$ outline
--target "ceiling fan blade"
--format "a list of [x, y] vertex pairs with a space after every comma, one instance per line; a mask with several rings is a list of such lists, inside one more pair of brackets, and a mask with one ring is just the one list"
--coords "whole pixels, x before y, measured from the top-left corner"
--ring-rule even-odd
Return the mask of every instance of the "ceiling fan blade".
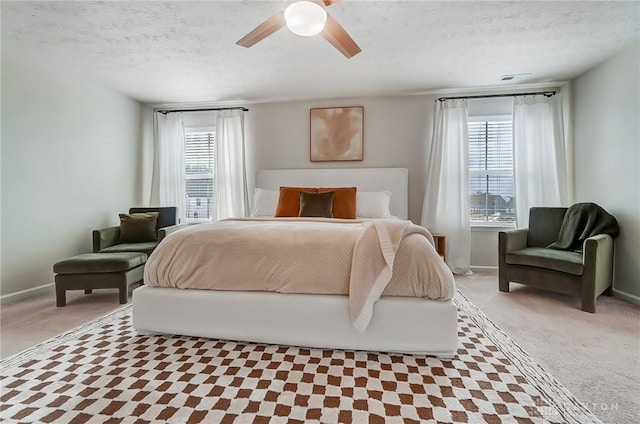
[[285, 12], [281, 11], [266, 20], [235, 43], [238, 45], [245, 47], [250, 47], [277, 31], [285, 26], [284, 13]]
[[326, 7], [328, 7], [342, 0], [324, 0], [324, 3]]
[[327, 18], [324, 30], [321, 32], [322, 36], [344, 55], [348, 58], [353, 57], [361, 51], [359, 47], [351, 37], [345, 30], [331, 15], [327, 13]]

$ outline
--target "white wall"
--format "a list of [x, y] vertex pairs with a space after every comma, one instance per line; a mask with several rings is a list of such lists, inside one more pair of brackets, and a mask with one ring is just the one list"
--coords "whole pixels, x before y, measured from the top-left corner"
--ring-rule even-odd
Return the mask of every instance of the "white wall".
[[136, 180], [136, 188], [137, 190], [135, 198], [140, 206], [151, 206], [150, 203], [153, 172], [154, 148], [154, 129], [153, 108], [148, 106], [143, 105], [141, 114], [140, 137], [138, 144], [138, 158]]
[[[431, 132], [435, 96], [405, 96], [393, 97], [361, 98], [257, 104], [248, 106], [250, 110], [246, 116], [247, 159], [249, 176], [255, 175], [255, 170], [266, 169], [313, 168], [363, 167], [403, 167], [409, 169], [409, 218], [416, 223], [420, 222], [425, 187], [426, 171], [426, 158]], [[323, 107], [356, 106], [364, 105], [364, 160], [356, 162], [309, 162], [309, 120], [310, 108]]]
[[84, 80], [81, 76], [29, 64], [18, 54], [11, 53], [3, 44], [2, 55], [1, 120], [2, 175], [1, 206], [1, 272], [0, 293], [5, 301], [20, 296], [21, 292], [51, 283], [53, 279], [52, 264], [75, 254], [91, 251], [91, 229], [119, 223], [117, 213], [143, 202], [141, 184], [142, 173], [138, 171], [141, 151], [139, 144], [143, 133], [141, 104], [114, 91]]
[[614, 290], [622, 297], [640, 302], [640, 68], [640, 43], [636, 43], [577, 78], [573, 82], [574, 138], [575, 148], [575, 198], [577, 202], [595, 202], [607, 210], [618, 219], [622, 231], [616, 243]]
[[[409, 169], [409, 217], [413, 222], [420, 223], [426, 176], [426, 158], [431, 140], [434, 105], [437, 95], [418, 96], [376, 97], [274, 103], [248, 105], [250, 110], [246, 115], [247, 161], [249, 180], [252, 185], [255, 170], [266, 169], [360, 167], [405, 167]], [[365, 124], [364, 139], [364, 160], [360, 162], [309, 162], [309, 109], [320, 107], [355, 106], [364, 105]], [[471, 265], [481, 267], [497, 267], [497, 233], [502, 227], [486, 228], [473, 229], [471, 237]], [[512, 98], [507, 98], [470, 100], [469, 115], [512, 114]]]

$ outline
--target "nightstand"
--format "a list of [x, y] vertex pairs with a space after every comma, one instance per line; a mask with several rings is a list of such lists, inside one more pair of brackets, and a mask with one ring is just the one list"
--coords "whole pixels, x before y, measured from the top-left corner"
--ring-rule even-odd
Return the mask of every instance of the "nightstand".
[[446, 244], [446, 239], [445, 235], [438, 233], [432, 233], [433, 239], [434, 237], [435, 247], [437, 252], [443, 260], [444, 261], [445, 260]]

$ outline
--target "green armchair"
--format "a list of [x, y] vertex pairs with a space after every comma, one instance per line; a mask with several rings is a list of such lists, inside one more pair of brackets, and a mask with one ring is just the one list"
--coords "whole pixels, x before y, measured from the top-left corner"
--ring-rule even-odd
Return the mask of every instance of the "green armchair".
[[509, 282], [516, 282], [556, 292], [580, 296], [582, 301], [581, 310], [596, 313], [596, 298], [601, 294], [610, 295], [612, 282], [614, 245], [612, 237], [607, 234], [600, 234], [587, 238], [584, 242], [582, 252], [552, 249], [546, 247], [557, 241], [567, 208], [534, 207], [530, 209], [529, 228], [512, 230], [499, 232], [499, 291], [509, 292]]
[[93, 230], [93, 253], [100, 253], [129, 252], [141, 252], [150, 255], [155, 248], [166, 234], [163, 229], [167, 227], [175, 226], [177, 221], [177, 207], [150, 207], [146, 208], [133, 208], [129, 209], [129, 213], [160, 212], [156, 224], [156, 231], [158, 234], [158, 240], [154, 241], [137, 243], [120, 243], [120, 226], [115, 226], [97, 230]]

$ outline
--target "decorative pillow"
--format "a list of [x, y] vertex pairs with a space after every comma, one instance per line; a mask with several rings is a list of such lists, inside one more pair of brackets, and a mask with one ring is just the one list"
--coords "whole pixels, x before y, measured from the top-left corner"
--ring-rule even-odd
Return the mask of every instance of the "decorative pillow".
[[259, 216], [275, 216], [279, 198], [279, 193], [278, 191], [256, 188], [255, 191], [250, 216], [254, 217]]
[[333, 218], [334, 216], [332, 211], [333, 209], [335, 192], [331, 191], [331, 192], [318, 193], [304, 192], [300, 192], [299, 196], [300, 198], [300, 204], [299, 217], [318, 217]]
[[356, 219], [356, 199], [357, 187], [346, 187], [332, 188], [320, 187], [317, 192], [320, 193], [334, 191], [335, 195], [333, 205], [333, 214], [334, 218], [349, 219]]
[[391, 215], [389, 208], [391, 194], [389, 191], [375, 192], [362, 192], [358, 191], [356, 196], [357, 212], [357, 217], [378, 218], [389, 218]]
[[315, 187], [311, 188], [299, 187], [280, 187], [278, 203], [275, 214], [276, 217], [295, 217], [299, 216], [300, 204], [300, 192], [302, 191], [306, 192], [317, 193], [318, 189]]
[[157, 241], [157, 235], [156, 226], [159, 212], [147, 212], [145, 213], [119, 214], [120, 220], [120, 243], [135, 243]]

